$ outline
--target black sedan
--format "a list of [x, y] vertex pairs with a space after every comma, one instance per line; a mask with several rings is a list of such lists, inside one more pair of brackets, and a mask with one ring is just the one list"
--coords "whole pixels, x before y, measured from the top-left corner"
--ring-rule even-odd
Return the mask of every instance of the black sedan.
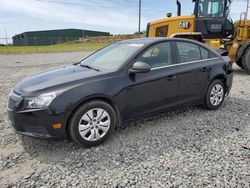
[[34, 137], [52, 139], [61, 139], [69, 137], [79, 144], [90, 146], [102, 143], [115, 127], [126, 125], [124, 121], [174, 108], [189, 105], [204, 105], [207, 109], [214, 110], [220, 107], [224, 100], [225, 96], [229, 94], [232, 84], [233, 76], [229, 67], [230, 62], [213, 50], [202, 44], [194, 41], [183, 39], [149, 38], [141, 38], [119, 42], [108, 46], [91, 55], [80, 62], [73, 65], [54, 69], [26, 78], [17, 84], [11, 94], [8, 104], [8, 113], [11, 126], [16, 133]]

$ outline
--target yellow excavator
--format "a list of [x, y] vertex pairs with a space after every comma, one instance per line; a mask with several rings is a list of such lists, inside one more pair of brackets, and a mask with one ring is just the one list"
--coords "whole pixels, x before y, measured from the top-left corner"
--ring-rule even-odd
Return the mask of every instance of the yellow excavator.
[[239, 21], [233, 22], [230, 16], [230, 8], [233, 0], [193, 0], [194, 4], [194, 11], [193, 15], [187, 16], [181, 16], [181, 4], [179, 0], [177, 0], [177, 16], [172, 16], [172, 14], [168, 13], [166, 18], [161, 19], [153, 21], [148, 24], [146, 33], [147, 37], [158, 37], [187, 38], [196, 40], [204, 43], [218, 50], [223, 55], [228, 55], [232, 62], [236, 62], [238, 66], [246, 70], [250, 75], [250, 20], [247, 19], [249, 3], [249, 0], [247, 2], [247, 6], [246, 12], [241, 12]]

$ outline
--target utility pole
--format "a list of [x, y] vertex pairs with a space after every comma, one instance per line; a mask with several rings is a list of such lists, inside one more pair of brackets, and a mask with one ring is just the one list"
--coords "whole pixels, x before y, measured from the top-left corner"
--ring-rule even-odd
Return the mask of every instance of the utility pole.
[[36, 48], [36, 53], [38, 53], [37, 38], [35, 35], [34, 40]]
[[63, 51], [63, 47], [62, 36], [60, 36], [60, 43], [61, 49], [60, 47], [61, 53]]
[[85, 46], [84, 35], [85, 35], [84, 30], [84, 26], [83, 29], [82, 35], [83, 37], [82, 36], [83, 40], [83, 52], [85, 50]]
[[5, 26], [5, 37], [7, 49], [8, 55], [9, 53], [8, 39], [7, 30]]
[[247, 21], [248, 17], [249, 5], [249, 0], [247, 0], [247, 3], [246, 12], [245, 18]]
[[139, 18], [138, 31], [139, 36], [140, 38], [141, 28], [141, 0], [139, 0]]

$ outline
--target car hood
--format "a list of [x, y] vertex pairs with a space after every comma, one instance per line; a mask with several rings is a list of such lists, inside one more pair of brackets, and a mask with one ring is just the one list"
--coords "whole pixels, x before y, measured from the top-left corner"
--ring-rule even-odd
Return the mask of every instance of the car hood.
[[79, 65], [71, 65], [73, 66], [69, 66], [58, 68], [52, 69], [32, 76], [25, 79], [21, 81], [15, 86], [15, 90], [25, 95], [25, 94], [29, 94], [34, 92], [38, 92], [44, 90], [53, 88], [54, 89], [61, 86], [62, 85], [73, 85], [75, 84], [71, 82], [75, 82], [78, 83], [85, 79], [91, 78], [100, 75], [104, 73], [100, 72], [90, 69], [82, 67]]

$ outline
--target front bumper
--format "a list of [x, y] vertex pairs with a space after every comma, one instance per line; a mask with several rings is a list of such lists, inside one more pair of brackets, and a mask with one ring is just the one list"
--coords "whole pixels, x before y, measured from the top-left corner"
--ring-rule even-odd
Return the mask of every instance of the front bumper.
[[31, 137], [36, 138], [48, 140], [57, 140], [61, 137], [52, 136], [48, 134], [40, 133], [38, 132], [40, 131], [36, 132], [30, 132], [20, 131], [16, 130], [16, 129], [12, 122], [10, 120], [9, 122], [9, 126], [13, 131], [14, 132], [18, 134]]
[[[66, 123], [65, 118], [65, 114], [63, 113], [59, 114], [54, 111], [49, 109], [33, 110], [28, 110], [24, 111], [20, 110], [20, 106], [22, 102], [21, 96], [19, 100], [19, 98], [10, 96], [10, 97], [7, 109], [10, 124], [9, 122], [11, 129], [18, 134], [39, 138], [45, 139], [52, 140], [64, 139], [66, 135], [65, 132]], [[53, 129], [53, 124], [55, 124], [56, 123], [61, 123], [63, 128], [59, 129]]]

